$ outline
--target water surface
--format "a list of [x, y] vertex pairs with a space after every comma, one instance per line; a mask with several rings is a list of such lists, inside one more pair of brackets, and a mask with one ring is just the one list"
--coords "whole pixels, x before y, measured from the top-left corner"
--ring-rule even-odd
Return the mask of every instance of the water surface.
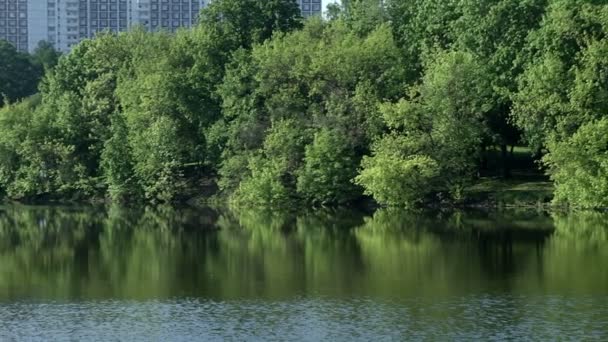
[[579, 340], [608, 340], [608, 216], [600, 213], [484, 212], [452, 212], [416, 213], [386, 210], [369, 213], [346, 210], [298, 212], [277, 212], [258, 210], [76, 208], [7, 206], [0, 208], [0, 340], [126, 340], [158, 341], [177, 340], [399, 340], [410, 339], [457, 340], [486, 339]]

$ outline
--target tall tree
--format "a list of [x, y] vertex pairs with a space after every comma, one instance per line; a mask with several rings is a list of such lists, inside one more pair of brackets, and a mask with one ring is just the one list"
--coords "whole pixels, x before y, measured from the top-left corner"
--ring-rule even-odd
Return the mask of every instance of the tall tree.
[[300, 10], [295, 0], [217, 0], [210, 3], [201, 13], [198, 25], [205, 29], [211, 30], [211, 34], [217, 39], [225, 41], [229, 47], [227, 52], [240, 48], [250, 48], [253, 44], [262, 42], [272, 37], [274, 32], [288, 32], [301, 26]]
[[608, 114], [608, 45], [606, 41], [608, 30], [608, 4], [602, 1], [580, 0], [555, 0], [550, 3], [541, 26], [530, 34], [527, 49], [528, 56], [525, 72], [520, 76], [518, 93], [514, 94], [514, 122], [522, 129], [529, 144], [538, 149], [544, 149], [545, 154], [543, 161], [556, 187], [554, 200], [558, 203], [581, 207], [593, 208], [606, 206], [606, 166], [608, 162], [606, 139], [606, 118]]
[[42, 69], [31, 62], [28, 55], [20, 52], [11, 44], [4, 40], [0, 40], [0, 106], [4, 103], [5, 97], [10, 101], [15, 101], [26, 97], [36, 93], [39, 79], [42, 73]]
[[[347, 169], [354, 171], [363, 153], [367, 152], [369, 144], [383, 128], [377, 108], [381, 98], [397, 99], [403, 88], [403, 75], [400, 69], [400, 57], [388, 27], [383, 25], [362, 36], [340, 19], [327, 24], [318, 18], [307, 22], [303, 30], [279, 37], [255, 47], [250, 55], [241, 53], [229, 69], [221, 90], [223, 101], [223, 117], [214, 128], [217, 144], [224, 146], [220, 174], [220, 186], [228, 193], [236, 191], [241, 199], [274, 198], [270, 196], [256, 196], [256, 191], [272, 191], [276, 189], [310, 201], [319, 203], [348, 201], [361, 189], [353, 189]], [[293, 148], [270, 148], [279, 145], [276, 137], [284, 137], [285, 145]], [[262, 179], [269, 180], [264, 186], [258, 182]], [[326, 191], [312, 191], [324, 186]], [[337, 139], [341, 140], [339, 145], [334, 143]]]
[[45, 41], [40, 41], [31, 56], [31, 59], [34, 64], [43, 67], [45, 70], [49, 70], [53, 68], [57, 65], [61, 53], [55, 49], [52, 43]]
[[[483, 118], [493, 103], [488, 74], [478, 60], [470, 53], [456, 51], [442, 53], [436, 56], [428, 64], [421, 84], [413, 87], [409, 96], [396, 103], [388, 103], [382, 106], [383, 117], [391, 131], [374, 145], [372, 156], [363, 159], [363, 168], [356, 182], [363, 186], [368, 194], [374, 196], [379, 202], [390, 205], [413, 205], [434, 193], [444, 194], [456, 200], [462, 199], [464, 189], [472, 180], [478, 159], [481, 140], [486, 129], [483, 124]], [[392, 188], [391, 183], [400, 184], [401, 187]]]

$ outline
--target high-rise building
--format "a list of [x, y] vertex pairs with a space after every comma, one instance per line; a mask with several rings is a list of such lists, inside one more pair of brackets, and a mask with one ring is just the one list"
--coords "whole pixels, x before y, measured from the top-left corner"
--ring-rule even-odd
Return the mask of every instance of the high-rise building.
[[314, 15], [320, 15], [322, 12], [322, 0], [298, 0], [302, 13], [303, 16], [306, 17]]
[[174, 31], [181, 27], [190, 27], [195, 24], [200, 11], [206, 4], [205, 0], [194, 1], [174, 0], [140, 0], [138, 7], [138, 18], [137, 22], [145, 26], [147, 29], [155, 31], [160, 29]]
[[127, 0], [48, 0], [48, 9], [47, 13], [48, 19], [48, 40], [54, 44], [56, 48], [62, 51], [68, 51], [73, 46], [85, 38], [93, 37], [97, 32], [106, 31], [117, 32], [126, 30], [136, 22], [133, 19], [136, 9], [135, 5], [140, 1]]
[[[200, 10], [212, 0], [0, 0], [0, 38], [9, 41], [21, 51], [33, 51], [42, 39], [51, 42], [59, 51], [68, 51], [76, 44], [86, 38], [93, 37], [97, 32], [106, 31], [118, 32], [127, 30], [130, 26], [141, 25], [152, 31], [163, 30], [174, 31], [181, 27], [190, 27], [195, 24]], [[297, 0], [305, 17], [322, 13], [322, 0]]]
[[0, 39], [4, 39], [16, 46], [20, 51], [28, 51], [28, 5], [27, 0], [0, 0]]

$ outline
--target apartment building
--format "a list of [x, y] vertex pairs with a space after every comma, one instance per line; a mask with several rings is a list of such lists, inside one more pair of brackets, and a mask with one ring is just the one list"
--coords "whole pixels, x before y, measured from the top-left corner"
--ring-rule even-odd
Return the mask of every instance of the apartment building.
[[28, 51], [29, 36], [28, 38], [28, 7], [27, 0], [0, 0], [0, 39], [4, 39], [16, 46], [20, 51]]
[[322, 14], [322, 0], [298, 0], [302, 13], [303, 16], [306, 17], [314, 15], [318, 15]]
[[[13, 44], [21, 51], [33, 51], [41, 40], [50, 41], [59, 51], [69, 51], [72, 47], [85, 38], [93, 37], [97, 32], [106, 31], [124, 31], [135, 25], [142, 25], [147, 29], [153, 31], [163, 30], [174, 31], [181, 27], [190, 27], [195, 24], [200, 10], [211, 0], [0, 0], [0, 39], [5, 39]], [[322, 13], [322, 0], [298, 0], [304, 17]]]
[[153, 31], [160, 30], [165, 30], [174, 31], [181, 27], [190, 27], [195, 24], [200, 11], [208, 2], [204, 0], [198, 1], [172, 0], [140, 0], [138, 4], [138, 16], [137, 21], [148, 29]]

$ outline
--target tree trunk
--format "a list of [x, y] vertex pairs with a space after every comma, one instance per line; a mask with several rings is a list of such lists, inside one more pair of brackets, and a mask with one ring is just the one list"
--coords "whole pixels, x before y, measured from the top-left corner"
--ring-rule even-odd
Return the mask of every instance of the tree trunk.
[[478, 178], [482, 176], [484, 171], [486, 171], [488, 167], [487, 148], [484, 143], [481, 148], [481, 156], [477, 174], [478, 174]]
[[502, 165], [503, 173], [503, 177], [506, 178], [510, 178], [511, 176], [510, 161], [507, 144], [501, 144]]

